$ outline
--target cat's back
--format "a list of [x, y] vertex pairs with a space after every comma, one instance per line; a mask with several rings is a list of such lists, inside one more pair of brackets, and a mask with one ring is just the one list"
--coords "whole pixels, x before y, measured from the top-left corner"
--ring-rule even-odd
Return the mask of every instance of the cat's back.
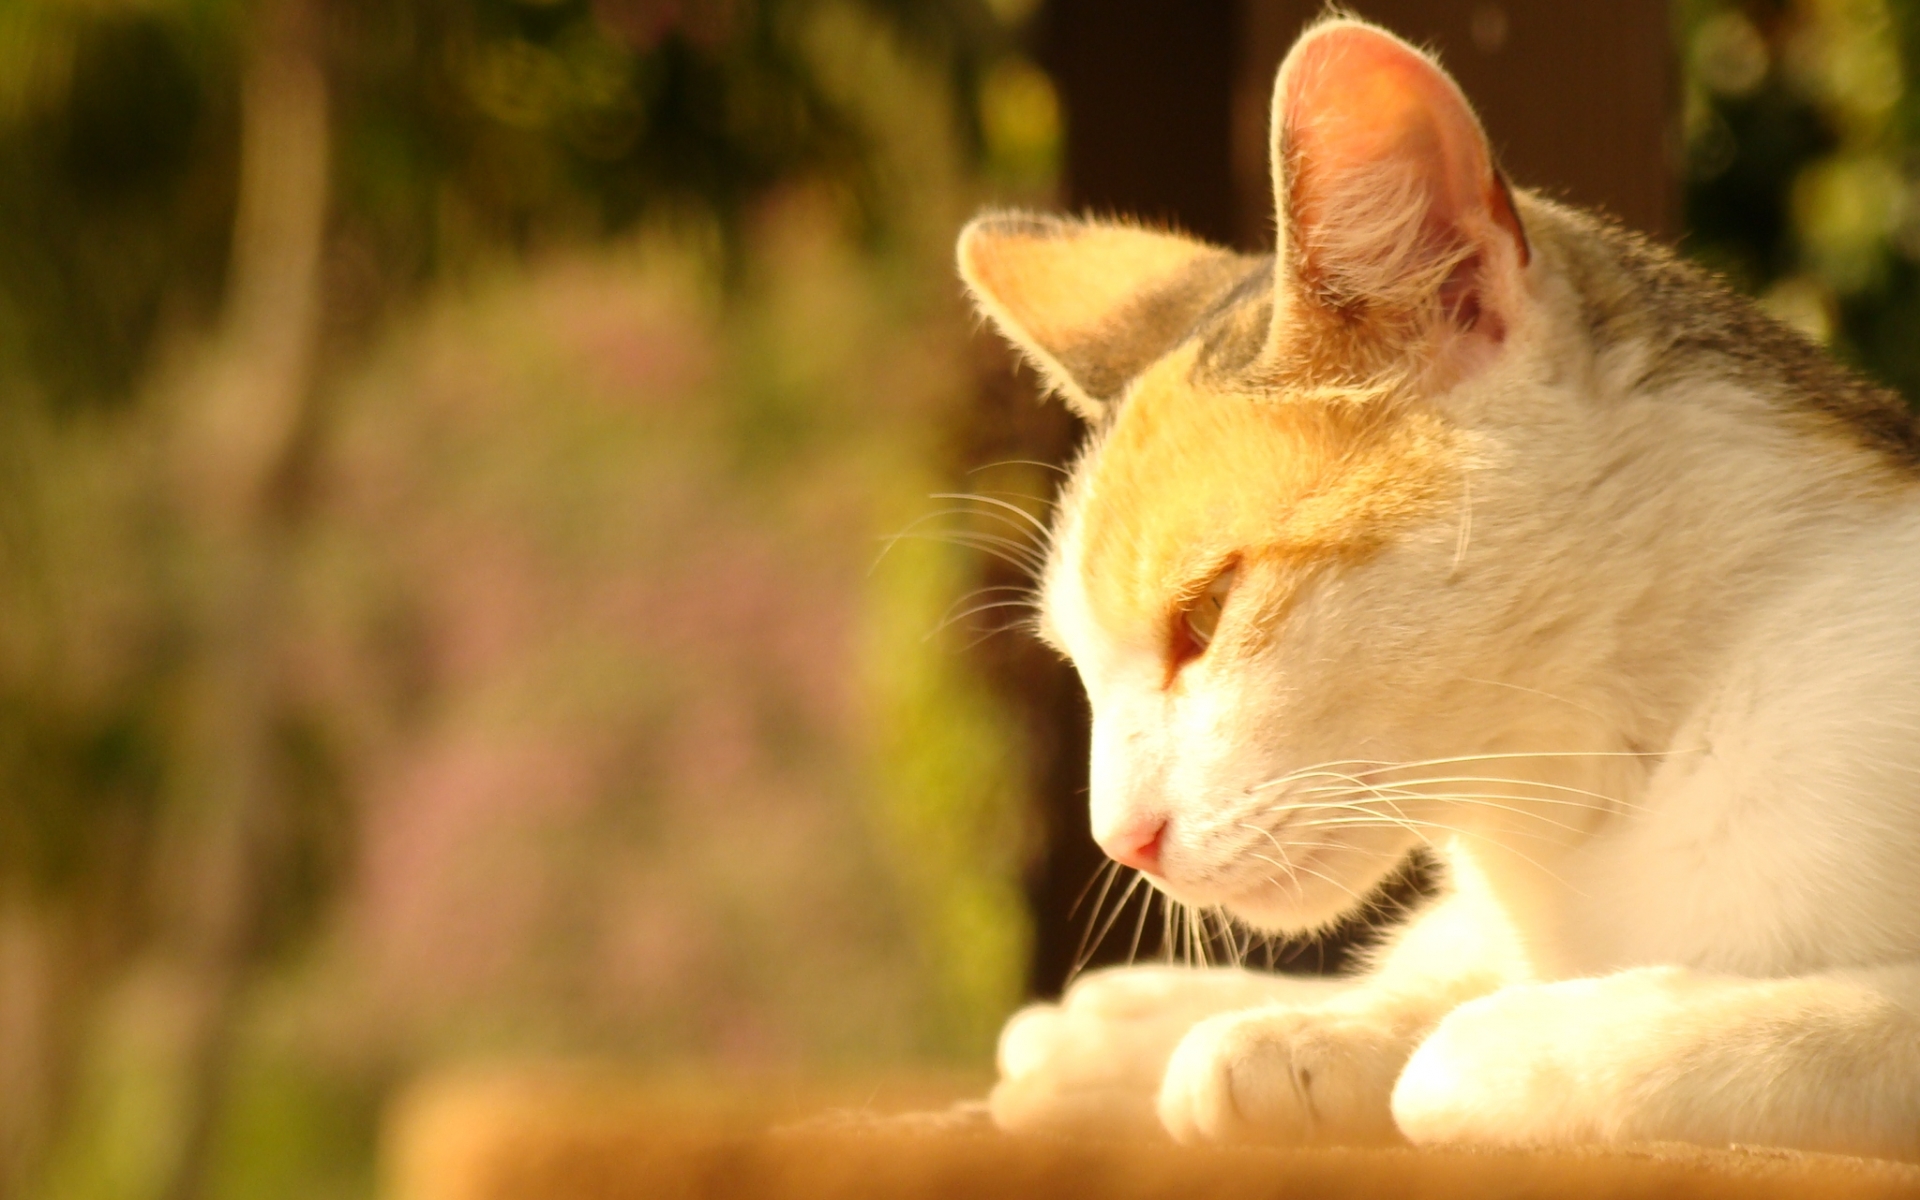
[[1920, 420], [1899, 394], [1841, 365], [1825, 348], [1774, 318], [1711, 273], [1643, 237], [1596, 215], [1523, 194], [1520, 201], [1533, 246], [1549, 258], [1577, 308], [1576, 322], [1601, 353], [1625, 351], [1633, 358], [1635, 375], [1626, 387], [1685, 396], [1706, 384], [1725, 382], [1751, 394], [1783, 421], [1785, 430], [1815, 439], [1837, 439], [1865, 452], [1862, 469], [1884, 468], [1899, 477], [1920, 480]]

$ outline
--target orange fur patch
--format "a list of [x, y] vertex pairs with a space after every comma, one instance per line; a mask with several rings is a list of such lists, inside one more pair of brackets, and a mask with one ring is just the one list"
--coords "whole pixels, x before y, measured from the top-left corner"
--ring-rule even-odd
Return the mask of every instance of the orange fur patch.
[[983, 228], [971, 227], [959, 246], [962, 274], [996, 311], [993, 315], [1008, 327], [1023, 330], [1035, 342], [1046, 348], [1081, 338], [1111, 316], [1114, 310], [1189, 266], [1197, 258], [1221, 253], [1217, 248], [1175, 235], [1119, 223], [1069, 225], [1072, 235], [1050, 230], [1023, 237], [1011, 233], [989, 238]]
[[1359, 560], [1375, 552], [1410, 521], [1448, 509], [1458, 494], [1461, 437], [1434, 415], [1398, 401], [1254, 394], [1197, 387], [1192, 378], [1193, 350], [1171, 355], [1143, 377], [1102, 444], [1084, 496], [1080, 565], [1092, 614], [1109, 632], [1129, 641], [1160, 640], [1173, 617], [1231, 559], [1280, 568], [1258, 572], [1259, 603], [1278, 607], [1313, 570], [1330, 562]]
[[1128, 381], [1187, 334], [1196, 318], [1232, 285], [1247, 264], [1238, 254], [1201, 242], [1124, 223], [1079, 221], [1006, 213], [978, 217], [963, 232], [958, 249], [960, 270], [982, 310], [1022, 349], [1048, 380], [1085, 418], [1098, 420], [1104, 402], [1117, 396]]

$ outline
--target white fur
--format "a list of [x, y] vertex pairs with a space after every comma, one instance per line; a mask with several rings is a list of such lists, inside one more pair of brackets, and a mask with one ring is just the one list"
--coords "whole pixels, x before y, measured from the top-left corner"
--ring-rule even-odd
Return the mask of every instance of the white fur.
[[[1476, 447], [1458, 510], [1399, 533], [1380, 554], [1318, 575], [1252, 658], [1200, 656], [1171, 689], [1152, 631], [1104, 628], [1087, 599], [1081, 527], [1103, 498], [1091, 490], [1097, 443], [1069, 492], [1045, 585], [1046, 632], [1079, 666], [1093, 706], [1092, 812], [1096, 835], [1164, 815], [1157, 887], [1270, 930], [1311, 930], [1350, 908], [1411, 849], [1424, 842], [1448, 863], [1452, 892], [1401, 932], [1365, 978], [1340, 984], [1166, 968], [1098, 974], [1012, 1022], [1004, 1039], [994, 1115], [1008, 1127], [1163, 1128], [1182, 1141], [1466, 1140], [1510, 1144], [1647, 1139], [1759, 1142], [1910, 1157], [1920, 1152], [1920, 485], [1725, 373], [1647, 373], [1655, 348], [1641, 341], [1598, 348], [1558, 242], [1536, 241], [1530, 265], [1489, 258], [1504, 341], [1446, 393], [1428, 398]], [[1558, 220], [1550, 206], [1522, 197], [1522, 215], [1538, 230]], [[1248, 618], [1228, 600], [1220, 628]]]
[[[1192, 1029], [1170, 1050], [1166, 1029], [1136, 1043], [1085, 998], [1125, 984], [1126, 972], [1086, 981], [1051, 1018], [1104, 1064], [1137, 1052], [1123, 1106], [1137, 1120], [1151, 1091], [1164, 1126], [1182, 1140], [1378, 1140], [1389, 1113], [1407, 1137], [1524, 1143], [1631, 1138], [1762, 1141], [1898, 1155], [1920, 1154], [1920, 621], [1920, 504], [1912, 490], [1864, 485], [1859, 464], [1757, 418], [1761, 398], [1716, 381], [1672, 395], [1635, 394], [1633, 362], [1594, 361], [1540, 269], [1547, 293], [1496, 365], [1448, 398], [1449, 410], [1488, 447], [1473, 477], [1471, 539], [1448, 519], [1310, 591], [1261, 660], [1239, 673], [1201, 669], [1178, 694], [1164, 690], [1151, 648], [1118, 643], [1092, 619], [1081, 590], [1076, 517], [1099, 498], [1082, 494], [1066, 518], [1047, 588], [1049, 630], [1082, 668], [1094, 709], [1093, 813], [1097, 832], [1147, 806], [1168, 813], [1163, 888], [1274, 929], [1309, 928], [1350, 905], [1418, 838], [1435, 848], [1484, 900], [1479, 920], [1462, 920], [1452, 899], [1418, 921], [1374, 975], [1334, 1001], [1245, 1008], [1206, 971], [1169, 985], [1168, 1022]], [[1258, 784], [1322, 762], [1360, 758], [1399, 761], [1533, 753], [1399, 774], [1503, 778], [1466, 788], [1499, 804], [1448, 799], [1441, 784], [1391, 810], [1430, 825], [1416, 834], [1390, 820], [1304, 830], [1287, 792], [1258, 795]], [[1087, 1067], [1064, 1052], [1008, 1064], [996, 1110], [1009, 1125], [1048, 1124], [1042, 1105], [1013, 1116], [1009, 1089], [1064, 1088]]]

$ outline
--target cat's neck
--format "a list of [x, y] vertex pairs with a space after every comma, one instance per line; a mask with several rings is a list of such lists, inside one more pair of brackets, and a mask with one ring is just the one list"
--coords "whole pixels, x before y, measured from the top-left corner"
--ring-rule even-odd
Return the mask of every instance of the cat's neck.
[[[1813, 934], [1775, 926], [1794, 915], [1769, 905], [1678, 920], [1672, 915], [1709, 896], [1749, 895], [1755, 878], [1797, 868], [1759, 866], [1765, 856], [1801, 839], [1852, 841], [1861, 825], [1905, 828], [1892, 813], [1873, 810], [1887, 795], [1849, 792], [1857, 761], [1885, 753], [1879, 746], [1843, 744], [1865, 716], [1920, 703], [1920, 687], [1903, 690], [1897, 648], [1869, 643], [1905, 623], [1912, 598], [1870, 577], [1920, 550], [1920, 488], [1821, 447], [1759, 439], [1730, 456], [1720, 442], [1711, 471], [1692, 455], [1738, 396], [1650, 396], [1636, 402], [1679, 417], [1625, 422], [1618, 462], [1569, 490], [1542, 522], [1558, 526], [1557, 559], [1569, 576], [1554, 605], [1584, 623], [1547, 656], [1540, 690], [1578, 704], [1589, 720], [1559, 704], [1553, 741], [1592, 754], [1533, 772], [1552, 786], [1607, 797], [1606, 807], [1573, 823], [1552, 803], [1536, 819], [1480, 828], [1450, 849], [1510, 914], [1544, 978], [1589, 973], [1645, 961], [1685, 961], [1705, 967], [1772, 974], [1784, 944], [1826, 944]], [[1798, 763], [1825, 752], [1832, 760], [1826, 776], [1778, 780], [1761, 765], [1765, 752], [1798, 736], [1825, 743], [1790, 751]], [[1842, 612], [1802, 599], [1811, 582], [1858, 577], [1858, 595], [1891, 597], [1872, 612]], [[1860, 673], [1855, 690], [1816, 703], [1806, 719], [1771, 712], [1822, 674]], [[1698, 945], [1670, 940], [1690, 931], [1740, 928], [1753, 926], [1745, 942], [1729, 934]], [[1769, 659], [1789, 651], [1803, 655], [1800, 667], [1766, 674]], [[1827, 734], [1801, 733], [1829, 715], [1837, 722]], [[1754, 809], [1783, 815], [1773, 824], [1756, 823]], [[1650, 459], [1658, 480], [1631, 478]], [[1831, 646], [1829, 662], [1799, 645]], [[1750, 848], [1727, 832], [1738, 828], [1758, 841]], [[1730, 876], [1722, 887], [1705, 879], [1717, 871]]]
[[[1726, 661], [1780, 594], [1872, 530], [1907, 519], [1920, 503], [1920, 478], [1868, 429], [1886, 413], [1878, 408], [1851, 424], [1836, 411], [1893, 402], [1822, 360], [1819, 370], [1802, 370], [1799, 355], [1819, 352], [1794, 340], [1770, 375], [1764, 363], [1712, 374], [1676, 370], [1675, 338], [1691, 337], [1680, 314], [1655, 311], [1608, 317], [1604, 269], [1585, 259], [1632, 253], [1576, 229], [1566, 251], [1551, 237], [1542, 240], [1562, 293], [1546, 298], [1547, 318], [1510, 388], [1484, 390], [1480, 409], [1463, 415], [1495, 445], [1517, 447], [1496, 470], [1472, 479], [1474, 555], [1496, 575], [1495, 594], [1482, 599], [1536, 619], [1541, 629], [1514, 681], [1560, 696], [1596, 718], [1585, 740], [1598, 750], [1666, 751]], [[1556, 391], [1570, 401], [1543, 413], [1537, 398]]]
[[[1662, 331], [1645, 322], [1614, 340], [1593, 340], [1589, 299], [1565, 298], [1572, 315], [1557, 343], [1547, 337], [1514, 387], [1483, 389], [1484, 407], [1462, 415], [1491, 445], [1527, 447], [1471, 481], [1473, 540], [1462, 565], [1471, 581], [1460, 602], [1479, 604], [1513, 626], [1516, 656], [1498, 676], [1538, 699], [1506, 707], [1515, 722], [1488, 743], [1494, 752], [1535, 747], [1567, 753], [1518, 770], [1562, 798], [1586, 792], [1609, 803], [1572, 821], [1552, 801], [1532, 806], [1532, 816], [1508, 819], [1489, 809], [1453, 850], [1518, 919], [1549, 975], [1575, 968], [1562, 927], [1582, 901], [1568, 880], [1574, 860], [1670, 800], [1652, 782], [1675, 756], [1699, 754], [1701, 712], [1721, 700], [1729, 672], [1773, 643], [1798, 636], [1817, 616], [1782, 619], [1784, 599], [1815, 579], [1873, 556], [1889, 530], [1920, 526], [1920, 483], [1889, 455], [1823, 414], [1820, 396], [1788, 394], [1794, 383], [1748, 372], [1688, 377], [1662, 372]], [[1543, 415], [1537, 398], [1555, 390], [1575, 399]]]

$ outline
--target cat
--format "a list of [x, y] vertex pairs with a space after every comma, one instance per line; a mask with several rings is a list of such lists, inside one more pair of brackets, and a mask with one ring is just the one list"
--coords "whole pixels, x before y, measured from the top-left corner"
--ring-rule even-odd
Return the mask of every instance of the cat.
[[1183, 1143], [1754, 1143], [1898, 1157], [1920, 1156], [1920, 439], [1906, 408], [1697, 269], [1605, 221], [1509, 186], [1467, 101], [1434, 59], [1375, 26], [1338, 16], [1306, 30], [1279, 70], [1271, 112], [1278, 253], [1256, 258], [1128, 222], [988, 212], [961, 234], [959, 268], [978, 306], [1091, 428], [1058, 506], [1041, 585], [1040, 634], [1078, 667], [1092, 705], [1091, 819], [1105, 852], [1177, 900], [1289, 935], [1321, 928], [1353, 909], [1418, 846], [1445, 864], [1447, 889], [1383, 944], [1362, 976], [1333, 980], [1166, 966], [1109, 969], [1014, 1017], [1003, 1033], [991, 1111], [1002, 1128], [1164, 1133]]

